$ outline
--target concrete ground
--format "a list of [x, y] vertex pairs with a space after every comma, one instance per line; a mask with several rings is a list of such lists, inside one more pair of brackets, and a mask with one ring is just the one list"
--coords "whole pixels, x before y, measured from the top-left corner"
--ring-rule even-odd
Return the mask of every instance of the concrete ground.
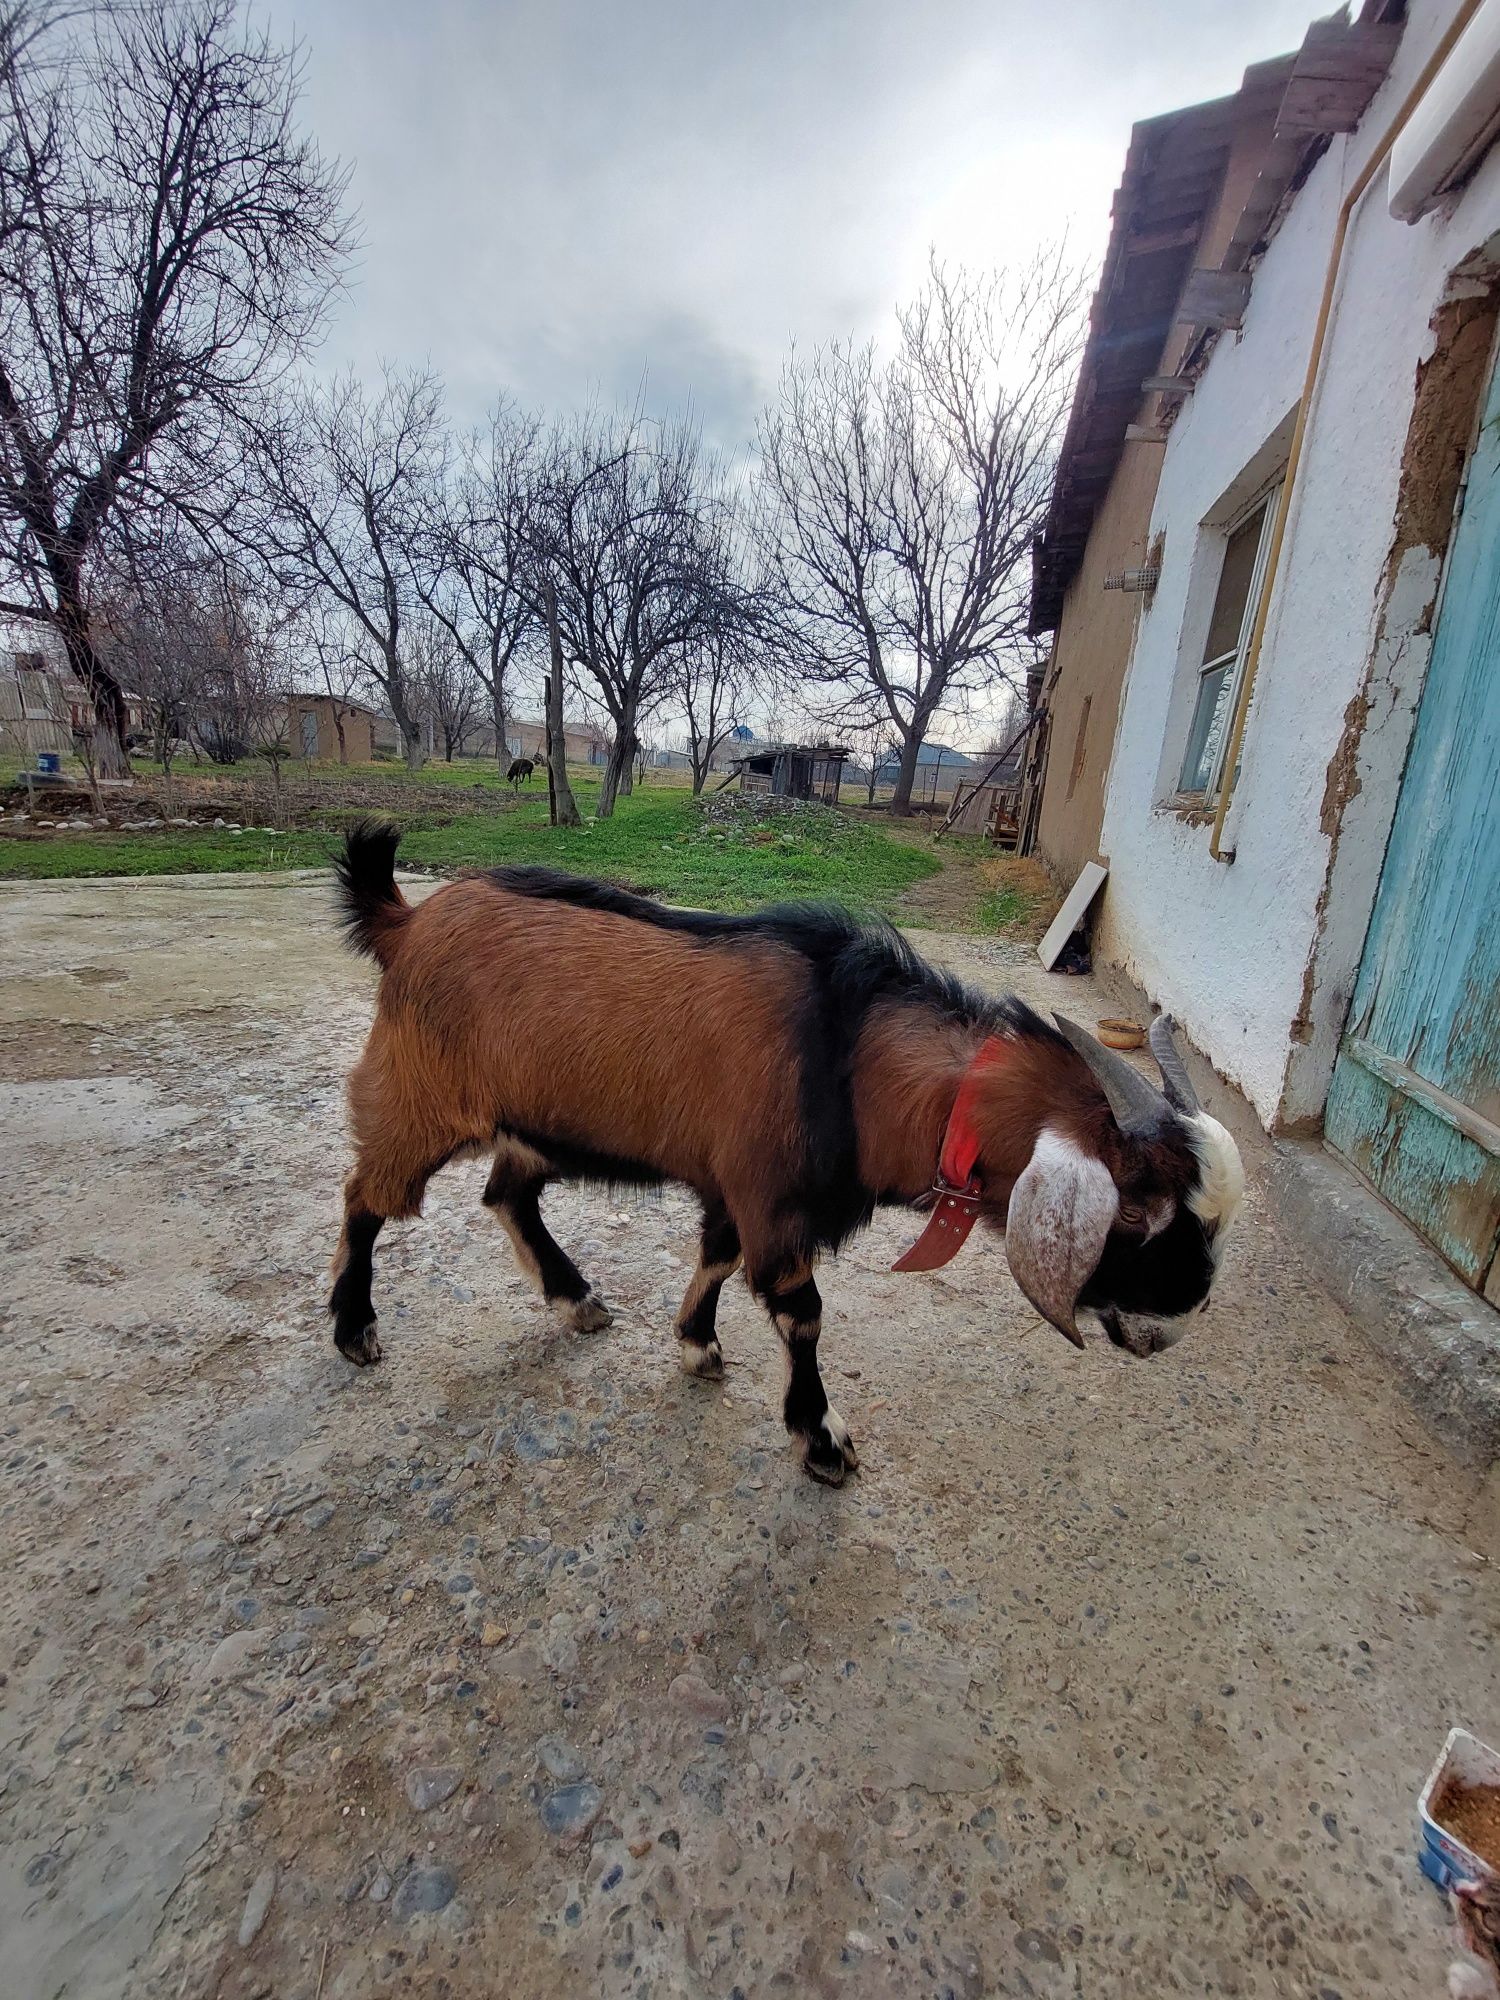
[[[1449, 1919], [1415, 1868], [1414, 1797], [1451, 1722], [1500, 1742], [1496, 1582], [1480, 1484], [1425, 1437], [1372, 1354], [1271, 1231], [1256, 1187], [1212, 1309], [1171, 1354], [1137, 1363], [1101, 1344], [1078, 1356], [1023, 1304], [992, 1241], [926, 1278], [887, 1272], [913, 1224], [888, 1216], [826, 1271], [826, 1374], [862, 1450], [863, 1473], [836, 1493], [804, 1480], [782, 1438], [776, 1341], [738, 1282], [725, 1293], [726, 1385], [681, 1377], [669, 1326], [693, 1245], [687, 1201], [624, 1206], [591, 1191], [554, 1194], [553, 1224], [618, 1312], [600, 1336], [555, 1331], [479, 1207], [480, 1166], [440, 1176], [424, 1220], [388, 1232], [377, 1269], [386, 1364], [357, 1373], [334, 1354], [322, 1308], [343, 1160], [340, 1084], [369, 1016], [371, 977], [336, 946], [323, 882], [202, 881], [28, 886], [0, 894], [2, 1488], [0, 1492], [0, 1986], [9, 2000], [112, 1995], [347, 2000], [357, 1995], [1289, 1995], [1368, 2000], [1441, 1991]], [[1093, 1018], [1090, 988], [975, 942], [929, 937], [927, 948], [975, 978]]]

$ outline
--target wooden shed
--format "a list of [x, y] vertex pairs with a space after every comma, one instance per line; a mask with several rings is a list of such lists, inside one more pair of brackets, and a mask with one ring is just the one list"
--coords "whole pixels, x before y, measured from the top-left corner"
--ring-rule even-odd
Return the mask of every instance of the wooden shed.
[[766, 745], [730, 759], [729, 772], [740, 777], [742, 794], [766, 793], [775, 796], [818, 800], [830, 804], [838, 804], [843, 765], [852, 754], [847, 750], [830, 744], [806, 745]]

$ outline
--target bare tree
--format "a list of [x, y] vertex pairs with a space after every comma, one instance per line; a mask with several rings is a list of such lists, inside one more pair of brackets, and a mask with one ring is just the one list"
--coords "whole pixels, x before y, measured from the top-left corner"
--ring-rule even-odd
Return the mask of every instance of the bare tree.
[[[186, 632], [198, 655], [191, 711], [191, 735], [197, 747], [213, 762], [229, 764], [277, 745], [278, 758], [289, 754], [288, 733], [290, 690], [289, 620], [253, 599], [240, 584], [230, 580], [214, 595], [203, 600]], [[274, 770], [279, 790], [279, 761]]]
[[81, 30], [56, 8], [26, 43], [37, 12], [12, 2], [0, 24], [4, 136], [0, 144], [0, 560], [10, 587], [3, 608], [41, 614], [55, 629], [95, 714], [100, 769], [125, 769], [125, 701], [94, 634], [90, 570], [109, 541], [151, 534], [151, 517], [182, 515], [202, 525], [216, 513], [212, 492], [266, 386], [311, 342], [349, 245], [341, 212], [346, 179], [295, 126], [301, 72], [297, 55], [243, 24], [236, 0], [157, 0], [157, 4], [95, 10]]
[[899, 346], [888, 364], [878, 367], [872, 350], [835, 345], [784, 372], [779, 401], [761, 426], [768, 548], [786, 599], [795, 610], [812, 663], [858, 710], [873, 696], [888, 715], [902, 747], [892, 811], [907, 812], [919, 754], [936, 716], [967, 696], [1018, 676], [1023, 655], [1028, 551], [1049, 495], [1082, 330], [1083, 280], [1057, 251], [1014, 274], [976, 280], [933, 264], [925, 291], [900, 317]]
[[161, 587], [143, 596], [106, 599], [97, 616], [98, 642], [118, 683], [138, 696], [154, 759], [168, 781], [178, 748], [191, 734], [194, 704], [202, 681], [202, 649], [197, 606], [183, 590]]
[[555, 590], [548, 570], [544, 570], [543, 593], [545, 621], [549, 646], [549, 666], [547, 678], [545, 715], [549, 794], [549, 816], [551, 824], [572, 827], [581, 825], [581, 817], [573, 794], [567, 769], [564, 700], [565, 663]]
[[274, 577], [305, 599], [321, 593], [347, 613], [362, 666], [382, 691], [400, 732], [409, 768], [417, 771], [424, 761], [420, 690], [407, 639], [421, 605], [412, 570], [433, 543], [432, 504], [441, 487], [444, 446], [441, 388], [434, 375], [386, 367], [373, 395], [350, 373], [324, 385], [300, 386], [288, 400], [283, 422], [266, 427], [257, 443], [257, 470], [264, 506], [242, 533], [264, 556]]
[[348, 765], [349, 753], [346, 723], [366, 692], [369, 679], [347, 614], [342, 607], [320, 595], [307, 604], [297, 621], [297, 636], [302, 657], [311, 662], [311, 675], [321, 693], [327, 698], [337, 740], [340, 765]]
[[743, 721], [752, 677], [743, 633], [724, 626], [686, 644], [673, 659], [677, 706], [685, 721], [694, 796], [701, 795], [716, 753]]
[[421, 704], [435, 736], [441, 739], [445, 762], [452, 763], [455, 751], [461, 751], [479, 710], [483, 685], [445, 624], [430, 615], [412, 624], [408, 648]]
[[499, 769], [508, 768], [509, 683], [513, 666], [542, 642], [544, 618], [535, 571], [536, 518], [544, 463], [538, 423], [504, 398], [493, 411], [486, 429], [464, 440], [458, 465], [450, 469], [434, 504], [428, 546], [413, 553], [412, 578], [423, 603], [446, 630], [462, 661], [487, 694]]
[[664, 427], [631, 412], [611, 416], [585, 415], [554, 440], [537, 535], [538, 559], [555, 594], [560, 641], [571, 665], [592, 685], [609, 717], [613, 733], [596, 813], [601, 818], [611, 815], [618, 795], [631, 789], [641, 714], [667, 689], [673, 655], [712, 625], [722, 579], [725, 501], [719, 476], [704, 454], [697, 431], [684, 421]]
[[685, 721], [693, 794], [700, 795], [718, 750], [745, 718], [752, 701], [763, 698], [780, 676], [783, 621], [771, 579], [759, 568], [756, 547], [740, 508], [725, 507], [714, 521], [717, 544], [700, 628], [678, 648], [672, 659], [672, 693], [674, 705]]
[[901, 742], [887, 709], [872, 694], [871, 699], [862, 707], [851, 709], [846, 707], [833, 724], [842, 743], [846, 743], [858, 752], [865, 772], [864, 784], [867, 804], [873, 805], [883, 769], [899, 757]]

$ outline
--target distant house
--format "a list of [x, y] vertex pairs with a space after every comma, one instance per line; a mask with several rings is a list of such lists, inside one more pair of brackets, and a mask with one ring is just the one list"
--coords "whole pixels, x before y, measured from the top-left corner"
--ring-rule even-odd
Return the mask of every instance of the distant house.
[[[368, 763], [374, 759], [376, 726], [386, 720], [367, 705], [344, 699], [336, 700], [327, 693], [304, 692], [295, 694], [289, 700], [289, 735], [293, 753], [310, 761]], [[341, 755], [340, 728], [344, 737]]]
[[[67, 754], [74, 750], [74, 729], [92, 728], [95, 718], [87, 695], [69, 667], [60, 641], [48, 625], [18, 624], [0, 629], [0, 750], [30, 758], [43, 751]], [[144, 708], [137, 695], [125, 694], [127, 729], [134, 734], [144, 728]]]
[[[969, 781], [983, 762], [943, 744], [928, 741], [920, 746], [917, 756], [917, 768], [912, 791], [913, 800], [932, 800], [939, 796], [950, 796], [959, 783]], [[900, 751], [894, 749], [886, 755], [877, 767], [874, 780], [876, 788], [896, 786], [900, 768]]]
[[836, 746], [824, 745], [770, 745], [730, 758], [729, 769], [740, 776], [742, 794], [759, 793], [837, 803], [843, 767], [852, 753]]
[[[602, 730], [591, 724], [564, 723], [565, 756], [570, 764], [603, 765], [608, 755], [608, 739]], [[545, 722], [511, 717], [507, 723], [507, 749], [512, 757], [529, 759], [539, 765], [545, 761], [547, 753]], [[494, 746], [493, 730], [484, 732], [487, 745]]]

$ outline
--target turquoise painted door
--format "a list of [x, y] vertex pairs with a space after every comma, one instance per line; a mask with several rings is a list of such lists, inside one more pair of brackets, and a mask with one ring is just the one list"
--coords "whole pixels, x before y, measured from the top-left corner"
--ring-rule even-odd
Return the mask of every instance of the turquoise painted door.
[[1500, 375], [1492, 378], [1455, 537], [1425, 685], [1349, 1018], [1326, 1109], [1326, 1136], [1390, 1202], [1425, 1234], [1467, 1282], [1500, 1304], [1500, 750]]

